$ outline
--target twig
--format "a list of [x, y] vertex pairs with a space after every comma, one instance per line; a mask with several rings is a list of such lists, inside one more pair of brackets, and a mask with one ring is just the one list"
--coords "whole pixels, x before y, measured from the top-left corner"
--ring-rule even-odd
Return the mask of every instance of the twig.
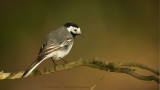
[[[151, 81], [153, 80], [157, 82], [158, 84], [160, 80], [158, 77], [151, 75], [152, 76], [147, 76], [141, 75], [135, 72], [135, 69], [130, 68], [133, 67], [138, 67], [144, 69], [145, 69], [152, 72], [157, 75], [160, 75], [160, 74], [159, 70], [157, 70], [147, 65], [142, 64], [138, 63], [127, 62], [115, 63], [110, 63], [105, 60], [104, 60], [100, 58], [94, 58], [90, 59], [86, 59], [82, 60], [82, 59], [68, 63], [66, 65], [64, 69], [63, 65], [58, 65], [56, 68], [57, 71], [68, 69], [80, 66], [86, 66], [99, 69], [102, 70], [106, 70], [104, 71], [110, 72], [125, 73], [130, 75], [138, 79], [147, 81]], [[0, 80], [10, 79], [14, 79], [21, 78], [21, 77], [24, 72], [25, 71], [22, 71], [15, 73], [4, 73], [3, 71], [1, 72], [0, 73]], [[34, 70], [29, 76], [33, 76], [46, 74], [50, 74], [54, 72], [55, 72], [54, 67], [45, 67], [47, 68], [38, 69]], [[125, 69], [124, 67], [125, 65]]]
[[119, 64], [122, 66], [136, 67], [143, 68], [141, 69], [145, 69], [152, 72], [157, 75], [160, 75], [160, 72], [156, 69], [155, 69], [152, 67], [148, 65], [143, 64], [134, 62], [125, 62], [121, 63], [116, 63]]
[[96, 84], [94, 85], [89, 89], [92, 90], [96, 87]]

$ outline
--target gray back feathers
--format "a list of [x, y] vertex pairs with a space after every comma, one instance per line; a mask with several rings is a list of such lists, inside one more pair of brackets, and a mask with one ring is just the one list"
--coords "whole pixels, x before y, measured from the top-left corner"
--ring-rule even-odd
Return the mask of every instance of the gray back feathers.
[[48, 42], [47, 43], [47, 45], [54, 44], [55, 45], [59, 45], [63, 43], [63, 41], [64, 41], [68, 38], [73, 38], [73, 37], [69, 31], [68, 31], [66, 27], [62, 26], [57, 29], [51, 32], [47, 37], [44, 43]]

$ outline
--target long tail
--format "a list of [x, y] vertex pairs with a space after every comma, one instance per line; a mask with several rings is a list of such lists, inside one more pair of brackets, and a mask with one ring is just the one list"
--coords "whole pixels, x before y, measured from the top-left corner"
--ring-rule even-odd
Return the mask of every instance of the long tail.
[[22, 76], [23, 77], [21, 78], [26, 77], [39, 65], [44, 59], [45, 61], [45, 58], [41, 56], [39, 56], [32, 64], [24, 73]]

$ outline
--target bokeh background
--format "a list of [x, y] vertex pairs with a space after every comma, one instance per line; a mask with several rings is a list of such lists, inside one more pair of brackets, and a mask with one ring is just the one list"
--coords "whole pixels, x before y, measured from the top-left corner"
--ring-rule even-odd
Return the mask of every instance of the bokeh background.
[[[77, 24], [81, 27], [82, 32], [85, 36], [84, 38], [80, 37], [76, 37], [76, 41], [69, 55], [67, 55], [64, 59], [68, 60], [69, 62], [81, 58], [87, 58], [100, 57], [110, 62], [121, 62], [119, 61], [137, 62], [145, 64], [150, 65], [158, 69], [159, 67], [159, 60], [158, 56], [159, 44], [158, 38], [159, 34], [158, 30], [159, 26], [158, 19], [159, 21], [158, 15], [159, 9], [158, 11], [159, 0], [25, 0], [1, 0], [0, 3], [0, 58], [1, 56], [0, 65], [0, 70], [7, 72], [16, 72], [26, 70], [29, 65], [36, 59], [38, 52], [44, 40], [48, 33], [62, 25], [67, 22], [73, 22]], [[22, 79], [10, 80], [6, 80], [0, 81], [0, 90], [89, 90], [90, 87], [96, 84], [95, 90], [158, 90], [158, 84], [153, 81], [144, 81], [136, 79], [126, 74], [116, 73], [111, 73], [87, 67], [82, 66], [68, 70], [60, 71], [50, 75], [43, 75], [34, 77], [30, 77]], [[51, 60], [45, 60], [38, 68], [50, 66], [54, 65]], [[145, 73], [141, 70], [137, 70], [141, 73], [145, 75], [150, 75], [150, 73]], [[61, 63], [59, 60], [57, 63]]]

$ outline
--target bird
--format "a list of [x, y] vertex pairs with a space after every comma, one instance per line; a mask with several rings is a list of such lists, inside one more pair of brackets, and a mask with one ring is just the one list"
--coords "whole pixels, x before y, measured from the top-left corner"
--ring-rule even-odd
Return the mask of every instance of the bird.
[[75, 37], [78, 35], [83, 36], [81, 32], [81, 30], [79, 26], [77, 24], [73, 23], [65, 23], [65, 24], [56, 29], [52, 31], [48, 34], [39, 51], [37, 59], [33, 62], [29, 68], [23, 73], [22, 78], [25, 77], [26, 77], [41, 63], [45, 60], [51, 58], [51, 61], [52, 59], [54, 66], [55, 71], [56, 69], [56, 65], [55, 60], [60, 60], [60, 59], [64, 61], [63, 67], [68, 62], [62, 58], [67, 55], [70, 51], [72, 47], [75, 40]]

